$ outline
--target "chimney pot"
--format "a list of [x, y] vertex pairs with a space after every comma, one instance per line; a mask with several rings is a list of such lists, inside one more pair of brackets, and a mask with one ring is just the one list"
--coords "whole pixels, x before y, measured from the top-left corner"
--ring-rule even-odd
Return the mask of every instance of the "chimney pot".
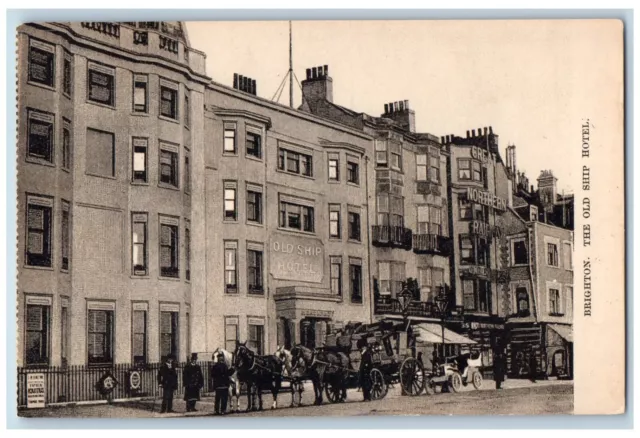
[[441, 141], [442, 144], [446, 144], [445, 139], [446, 138], [442, 136], [440, 137]]
[[473, 129], [472, 132], [472, 138], [476, 137], [475, 129]]
[[324, 65], [324, 75], [327, 76], [329, 75], [329, 72], [328, 65]]
[[403, 101], [399, 101], [399, 111], [402, 111], [400, 112], [404, 111], [404, 103]]
[[481, 136], [482, 134], [482, 128], [479, 128], [478, 131], [478, 136]]
[[489, 133], [492, 134], [493, 134], [492, 126], [489, 126]]
[[253, 95], [257, 95], [256, 86], [256, 80], [252, 80], [252, 93]]
[[470, 136], [470, 132], [468, 129], [466, 132], [466, 138], [469, 138]]
[[409, 102], [408, 100], [404, 100], [404, 104], [405, 110], [409, 110]]
[[484, 127], [484, 135], [486, 136], [488, 131], [487, 127]]
[[312, 70], [312, 77], [313, 79], [317, 79], [317, 67], [313, 67]]
[[306, 78], [307, 80], [311, 79], [311, 70], [312, 69], [308, 68], [306, 70]]
[[233, 87], [234, 89], [238, 89], [238, 74], [236, 73], [234, 73], [233, 78]]
[[250, 78], [245, 76], [244, 79], [245, 82], [244, 89], [245, 92], [250, 92], [249, 88], [250, 86]]
[[389, 106], [388, 104], [384, 104], [384, 114], [388, 114], [389, 112]]
[[394, 103], [394, 111], [397, 112], [399, 111], [399, 105], [397, 101], [395, 102]]

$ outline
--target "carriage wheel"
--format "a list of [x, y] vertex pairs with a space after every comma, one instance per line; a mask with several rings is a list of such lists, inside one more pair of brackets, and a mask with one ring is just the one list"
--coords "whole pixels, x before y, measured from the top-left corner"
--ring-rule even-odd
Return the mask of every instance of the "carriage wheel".
[[378, 400], [382, 399], [387, 395], [388, 391], [388, 386], [385, 381], [382, 373], [379, 369], [375, 368], [370, 372], [371, 378], [371, 385], [372, 383], [371, 392], [371, 396], [372, 400]]
[[452, 390], [455, 393], [460, 392], [460, 391], [462, 387], [462, 378], [460, 374], [458, 372], [454, 372], [449, 378], [449, 386]]
[[337, 403], [343, 401], [343, 397], [342, 390], [333, 382], [325, 382], [325, 393], [328, 400], [332, 403]]
[[409, 356], [402, 364], [400, 368], [400, 381], [404, 393], [408, 395], [415, 396], [420, 395], [425, 388], [426, 381], [425, 370], [415, 358]]
[[476, 390], [480, 390], [482, 386], [483, 382], [483, 378], [480, 372], [475, 370], [472, 376], [472, 383], [474, 387]]

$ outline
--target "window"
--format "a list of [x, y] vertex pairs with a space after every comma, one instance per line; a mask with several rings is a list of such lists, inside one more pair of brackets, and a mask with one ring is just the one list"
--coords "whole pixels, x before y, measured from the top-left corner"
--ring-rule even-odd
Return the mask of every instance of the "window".
[[358, 185], [359, 183], [359, 164], [355, 162], [351, 161], [347, 161], [347, 181], [350, 183]]
[[279, 149], [278, 164], [278, 169], [289, 173], [298, 174], [309, 177], [313, 176], [312, 165], [312, 156], [299, 153], [284, 149]]
[[469, 200], [460, 198], [459, 201], [459, 205], [460, 219], [472, 219], [472, 211], [471, 204]]
[[341, 238], [340, 209], [340, 204], [329, 204], [329, 238]]
[[70, 203], [64, 200], [62, 201], [61, 224], [61, 270], [69, 270], [70, 262], [71, 235], [70, 231]]
[[473, 181], [482, 182], [483, 180], [482, 167], [480, 162], [473, 160], [472, 163], [472, 167], [473, 175], [472, 173], [473, 179]]
[[134, 74], [133, 104], [133, 112], [138, 113], [148, 113], [148, 76], [146, 75]]
[[62, 168], [66, 170], [70, 170], [72, 165], [72, 156], [71, 133], [71, 122], [67, 119], [63, 117], [63, 126], [62, 139], [63, 137], [62, 146]]
[[251, 321], [255, 318], [249, 318], [248, 331], [248, 340], [247, 344], [248, 348], [252, 350], [256, 354], [261, 356], [264, 352], [264, 321]]
[[92, 62], [88, 62], [88, 78], [87, 83], [88, 100], [95, 103], [106, 105], [111, 107], [115, 107], [115, 69], [110, 67], [105, 66]]
[[395, 226], [402, 227], [404, 226], [404, 198], [385, 194], [377, 195], [377, 225]]
[[463, 299], [463, 305], [465, 310], [476, 310], [475, 289], [475, 284], [474, 280], [466, 279], [462, 279]]
[[[179, 358], [178, 343], [178, 335], [179, 331], [178, 323], [179, 313], [177, 310], [173, 311], [163, 310], [163, 305], [161, 305], [160, 320], [160, 353], [161, 357], [165, 357], [168, 355], [172, 355]], [[165, 309], [173, 308], [175, 305], [166, 305]]]
[[238, 292], [237, 281], [237, 242], [224, 241], [224, 255], [225, 259], [224, 264], [225, 268], [225, 292], [227, 293], [234, 294]]
[[551, 288], [549, 290], [549, 314], [553, 316], [559, 316], [563, 314], [560, 291], [559, 289]]
[[342, 257], [330, 257], [330, 282], [331, 292], [333, 296], [342, 297]]
[[86, 157], [86, 173], [94, 176], [115, 178], [115, 139], [113, 133], [87, 128], [86, 146], [87, 150]]
[[528, 293], [527, 288], [523, 287], [517, 287], [515, 293], [516, 297], [517, 311], [517, 316], [525, 317], [530, 315], [529, 304], [529, 297]]
[[63, 366], [66, 366], [68, 364], [69, 354], [69, 299], [66, 297], [61, 297], [61, 335], [60, 339], [61, 361]]
[[[107, 303], [96, 303], [95, 308], [89, 307], [87, 320], [88, 336], [87, 338], [88, 364], [109, 364], [113, 363], [113, 339], [114, 313], [115, 305]], [[109, 310], [103, 309], [104, 308], [109, 308]]]
[[397, 142], [390, 142], [390, 155], [391, 169], [402, 170], [403, 166], [402, 165], [402, 147], [401, 143]]
[[444, 278], [444, 270], [439, 268], [432, 268], [429, 267], [425, 268], [419, 268], [419, 273], [420, 301], [435, 303], [435, 297], [440, 293], [440, 288], [445, 285]]
[[352, 212], [348, 212], [348, 236], [350, 240], [361, 241], [360, 213]]
[[478, 287], [479, 303], [479, 311], [485, 313], [491, 313], [491, 284], [489, 281], [481, 280], [475, 280]]
[[464, 264], [488, 265], [490, 261], [489, 254], [490, 250], [490, 246], [487, 240], [476, 236], [460, 235], [461, 262]]
[[179, 153], [177, 145], [172, 145], [165, 143], [160, 143], [159, 165], [160, 171], [160, 183], [168, 185], [178, 189], [179, 185], [179, 174], [178, 170], [179, 164]]
[[184, 99], [184, 123], [185, 127], [189, 128], [190, 126], [190, 105], [189, 90], [185, 90]]
[[491, 295], [491, 284], [489, 281], [480, 279], [462, 279], [463, 293], [463, 305], [465, 310], [470, 310], [485, 313], [491, 313], [492, 306]]
[[527, 245], [526, 244], [525, 239], [517, 239], [512, 241], [512, 265], [528, 265], [529, 262], [528, 257]]
[[132, 141], [133, 143], [133, 160], [132, 167], [133, 171], [132, 178], [132, 182], [147, 183], [148, 179], [147, 169], [148, 165], [148, 140], [145, 138], [136, 138], [134, 137]]
[[63, 93], [69, 97], [70, 97], [72, 93], [73, 83], [73, 59], [72, 55], [65, 50], [64, 54], [63, 69]]
[[147, 334], [148, 320], [147, 303], [134, 303], [132, 313], [132, 350], [133, 362], [134, 364], [147, 362]]
[[235, 125], [229, 124], [225, 124], [224, 127], [223, 148], [223, 152], [225, 153], [236, 154], [236, 132]]
[[28, 81], [48, 86], [53, 88], [55, 83], [55, 46], [33, 39], [29, 39], [29, 54]]
[[462, 263], [475, 263], [474, 243], [470, 236], [466, 235], [462, 235], [460, 238], [461, 260]]
[[160, 82], [160, 115], [167, 118], [178, 120], [178, 110], [177, 106], [178, 102], [178, 88], [177, 84], [173, 84], [161, 79]]
[[558, 265], [558, 247], [556, 244], [552, 243], [547, 243], [547, 265], [557, 267]]
[[434, 183], [439, 184], [440, 182], [440, 158], [436, 156], [429, 156], [429, 180]]
[[360, 259], [356, 259], [350, 258], [349, 263], [350, 294], [352, 304], [353, 303], [362, 303], [363, 299], [362, 288], [362, 268]]
[[239, 338], [239, 326], [237, 317], [225, 317], [225, 349], [230, 352], [235, 351], [236, 347], [236, 343]]
[[55, 116], [53, 114], [31, 109], [28, 109], [28, 153], [28, 158], [45, 161], [53, 164], [54, 146], [54, 120]]
[[246, 134], [246, 154], [258, 158], [262, 158], [262, 147], [261, 142], [262, 138], [260, 134], [253, 132], [248, 131]]
[[263, 294], [263, 254], [262, 249], [258, 250], [255, 248], [251, 248], [247, 250], [247, 276], [248, 294]]
[[285, 197], [286, 201], [280, 200], [280, 227], [289, 229], [300, 230], [307, 232], [314, 232], [314, 208], [306, 205], [302, 205], [293, 202], [299, 202], [292, 198], [289, 202], [289, 197]]
[[416, 181], [427, 181], [427, 155], [423, 154], [417, 154], [416, 157]]
[[53, 200], [50, 198], [27, 196], [27, 212], [26, 216], [27, 228], [26, 251], [26, 264], [29, 266], [52, 267], [52, 220]]
[[190, 236], [190, 229], [188, 225], [185, 227], [185, 277], [188, 282], [191, 278], [190, 273], [190, 266], [191, 252], [190, 243], [191, 245]]
[[378, 283], [379, 293], [382, 295], [391, 295], [391, 262], [378, 262]]
[[383, 140], [375, 140], [376, 160], [376, 167], [388, 167], [387, 150], [387, 142]]
[[[26, 365], [49, 365], [50, 355], [50, 320], [51, 298], [47, 297], [27, 297], [25, 321], [25, 359]], [[34, 303], [30, 305], [30, 300]]]
[[418, 234], [425, 234], [442, 235], [442, 224], [441, 209], [438, 207], [425, 205], [417, 206], [417, 214]]
[[147, 234], [147, 213], [132, 213], [132, 274], [138, 276], [148, 276]]
[[191, 189], [191, 174], [190, 159], [190, 155], [188, 150], [185, 150], [184, 173], [184, 189], [185, 193], [189, 194]]
[[339, 160], [337, 156], [332, 157], [334, 158], [329, 158], [328, 163], [328, 177], [330, 181], [339, 181]]
[[405, 262], [394, 262], [390, 263], [391, 283], [391, 292], [392, 296], [398, 296], [402, 290], [402, 283], [406, 280], [405, 269]]
[[571, 243], [567, 242], [563, 242], [563, 262], [564, 268], [568, 270], [572, 270], [573, 266], [572, 265], [572, 247]]
[[473, 203], [472, 206], [473, 216], [475, 220], [487, 223], [489, 222], [489, 208], [486, 206], [480, 205], [482, 204]]
[[247, 195], [247, 221], [262, 224], [262, 187], [252, 186], [248, 186]]
[[464, 181], [472, 181], [471, 164], [471, 159], [458, 159], [458, 179]]
[[224, 181], [224, 220], [229, 221], [236, 221], [238, 217], [237, 204], [237, 183], [230, 181]]
[[160, 261], [160, 274], [162, 277], [179, 278], [179, 248], [178, 244], [179, 236], [179, 223], [178, 219], [166, 217], [160, 217], [160, 237], [159, 241]]

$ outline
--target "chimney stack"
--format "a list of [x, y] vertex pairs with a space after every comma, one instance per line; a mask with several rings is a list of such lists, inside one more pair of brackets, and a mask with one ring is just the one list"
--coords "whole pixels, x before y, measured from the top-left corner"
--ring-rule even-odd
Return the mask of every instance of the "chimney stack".
[[410, 132], [415, 132], [415, 111], [411, 110], [409, 104], [409, 100], [402, 100], [384, 104], [384, 112], [381, 117], [391, 119], [400, 124], [402, 128]]
[[254, 95], [257, 95], [257, 88], [256, 81], [248, 77], [234, 73], [233, 78], [233, 88], [246, 93]]
[[309, 101], [326, 100], [333, 103], [333, 83], [332, 79], [329, 75], [329, 70], [328, 65], [306, 68], [306, 79], [302, 81], [303, 101]]

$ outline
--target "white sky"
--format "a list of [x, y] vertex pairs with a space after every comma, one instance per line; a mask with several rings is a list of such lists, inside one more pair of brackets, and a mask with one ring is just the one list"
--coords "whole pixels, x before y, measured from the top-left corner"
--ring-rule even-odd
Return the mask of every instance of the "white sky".
[[[580, 169], [581, 125], [583, 118], [589, 117], [593, 124], [602, 96], [594, 96], [602, 82], [612, 78], [601, 67], [620, 59], [611, 48], [621, 30], [610, 22], [556, 21], [370, 21], [293, 22], [294, 54], [294, 72], [300, 81], [304, 80], [306, 68], [328, 64], [333, 79], [335, 103], [374, 115], [382, 115], [384, 103], [408, 99], [416, 114], [417, 131], [441, 136], [449, 134], [465, 136], [465, 131], [491, 125], [499, 136], [501, 155], [509, 143], [517, 145], [517, 167], [524, 171], [534, 185], [541, 169], [552, 169], [558, 178], [558, 190], [573, 191], [578, 187]], [[191, 45], [207, 54], [207, 74], [217, 82], [231, 86], [234, 72], [256, 79], [259, 96], [271, 99], [288, 69], [288, 22], [268, 22], [188, 22], [187, 27]], [[300, 88], [294, 84], [294, 106], [300, 105]], [[279, 102], [288, 102], [288, 83]]]

